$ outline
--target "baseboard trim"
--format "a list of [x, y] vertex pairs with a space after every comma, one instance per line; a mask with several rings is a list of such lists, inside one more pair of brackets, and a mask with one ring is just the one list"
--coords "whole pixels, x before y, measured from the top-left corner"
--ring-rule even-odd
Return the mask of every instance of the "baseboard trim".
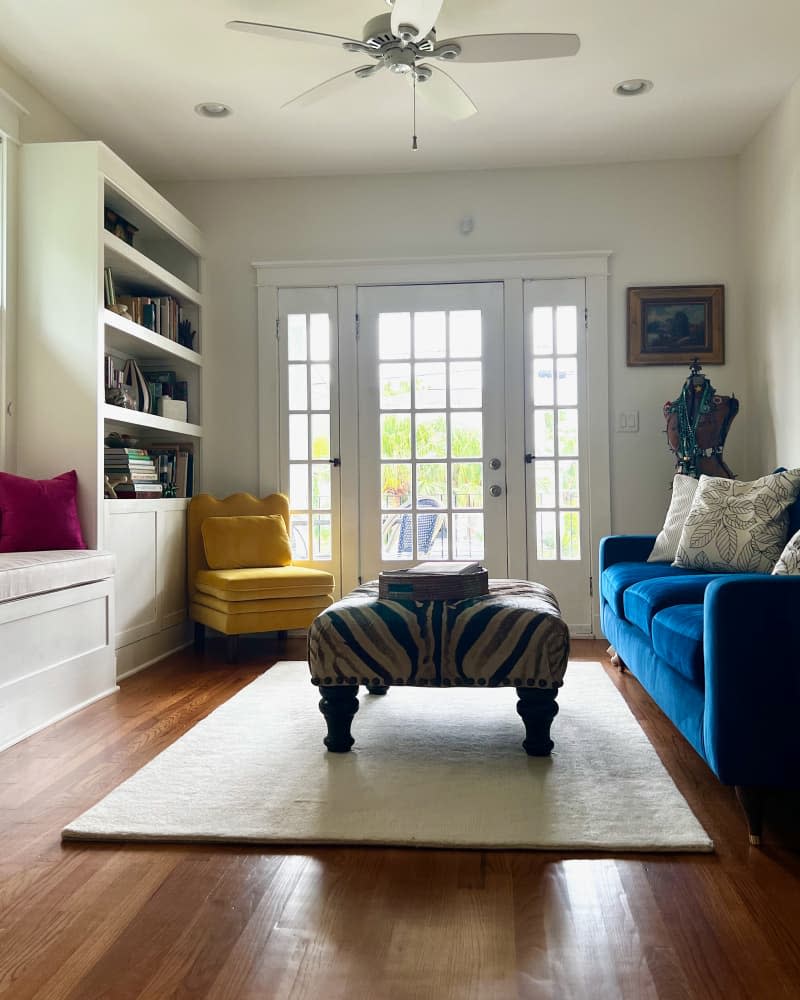
[[49, 727], [90, 706], [100, 700], [119, 691], [118, 684], [62, 712], [22, 734], [15, 737], [10, 741], [0, 746], [0, 753]]
[[117, 682], [121, 681], [131, 677], [154, 665], [169, 656], [192, 645], [192, 640], [183, 641], [178, 645], [158, 654], [154, 657], [117, 676]]

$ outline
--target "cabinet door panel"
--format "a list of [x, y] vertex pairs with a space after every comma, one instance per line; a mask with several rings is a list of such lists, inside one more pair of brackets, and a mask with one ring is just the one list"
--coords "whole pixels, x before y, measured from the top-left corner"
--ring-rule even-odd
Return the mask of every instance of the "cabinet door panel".
[[166, 628], [182, 623], [187, 615], [186, 569], [186, 512], [183, 508], [179, 510], [163, 510], [158, 512], [158, 530], [157, 553], [159, 588], [159, 603], [158, 614], [161, 628]]
[[115, 587], [116, 603], [116, 646], [121, 646], [156, 633], [160, 627], [158, 616], [158, 578], [156, 561], [157, 541], [157, 514], [155, 510], [129, 511], [111, 509], [107, 516], [106, 547], [116, 555]]

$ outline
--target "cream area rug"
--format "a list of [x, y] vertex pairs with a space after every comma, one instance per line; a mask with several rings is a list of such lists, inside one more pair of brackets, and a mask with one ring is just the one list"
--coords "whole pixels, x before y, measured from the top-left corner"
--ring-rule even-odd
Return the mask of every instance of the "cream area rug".
[[360, 709], [353, 721], [354, 749], [346, 754], [328, 754], [322, 743], [326, 728], [305, 662], [283, 661], [229, 700], [63, 831], [63, 838], [84, 840], [219, 841], [291, 844], [399, 845], [437, 847], [619, 851], [709, 851], [713, 846], [600, 663], [571, 663], [558, 698], [560, 709], [551, 729], [556, 748], [550, 758], [529, 758], [521, 748], [525, 730], [516, 712], [514, 689], [463, 689], [391, 688], [386, 696], [359, 695]]

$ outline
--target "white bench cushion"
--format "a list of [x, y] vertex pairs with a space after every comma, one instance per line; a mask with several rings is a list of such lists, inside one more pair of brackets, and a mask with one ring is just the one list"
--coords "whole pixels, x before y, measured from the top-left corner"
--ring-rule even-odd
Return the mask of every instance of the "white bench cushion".
[[114, 576], [114, 554], [96, 550], [48, 550], [42, 551], [0, 554], [0, 602], [18, 599], [34, 595], [63, 589], [105, 579]]

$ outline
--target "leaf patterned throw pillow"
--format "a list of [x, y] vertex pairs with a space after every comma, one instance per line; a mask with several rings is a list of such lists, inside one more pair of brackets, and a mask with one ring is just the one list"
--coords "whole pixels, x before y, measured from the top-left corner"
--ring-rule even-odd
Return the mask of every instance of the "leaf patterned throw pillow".
[[788, 508], [800, 493], [800, 468], [766, 476], [751, 482], [745, 482], [702, 475], [680, 538], [674, 565], [711, 572], [754, 572], [771, 573], [786, 543], [788, 520]]
[[773, 570], [773, 575], [800, 575], [800, 531], [797, 531], [787, 543], [780, 557]]

